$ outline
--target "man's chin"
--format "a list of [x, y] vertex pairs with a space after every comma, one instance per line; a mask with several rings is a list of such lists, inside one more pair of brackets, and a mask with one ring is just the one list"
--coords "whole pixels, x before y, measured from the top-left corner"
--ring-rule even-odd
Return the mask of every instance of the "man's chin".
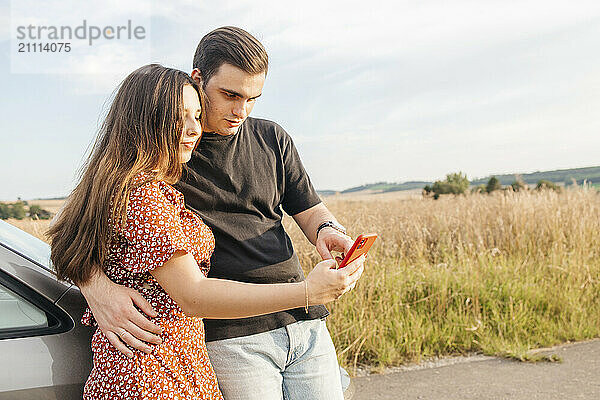
[[229, 127], [221, 129], [217, 132], [220, 135], [224, 136], [228, 136], [235, 135], [239, 129], [239, 125], [238, 127], [229, 128]]

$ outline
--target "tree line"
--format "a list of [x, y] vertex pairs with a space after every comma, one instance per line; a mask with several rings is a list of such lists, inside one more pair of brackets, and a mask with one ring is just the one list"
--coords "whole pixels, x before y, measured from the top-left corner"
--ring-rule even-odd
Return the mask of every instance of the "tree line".
[[[440, 180], [436, 181], [431, 185], [426, 185], [423, 189], [423, 196], [432, 196], [435, 200], [444, 194], [464, 194], [469, 190], [470, 182], [465, 173], [459, 172], [447, 174], [445, 180]], [[471, 193], [491, 193], [497, 191], [507, 190], [516, 192], [529, 190], [529, 186], [518, 176], [515, 177], [515, 181], [511, 185], [503, 186], [495, 176], [492, 176], [487, 183], [478, 185], [471, 188]], [[536, 185], [534, 190], [549, 190], [560, 191], [562, 188], [553, 182], [546, 180], [539, 180]]]
[[19, 200], [17, 202], [11, 203], [0, 203], [0, 219], [4, 220], [6, 219], [13, 218], [19, 220], [27, 218], [45, 220], [53, 218], [51, 213], [37, 205], [28, 205], [27, 201]]

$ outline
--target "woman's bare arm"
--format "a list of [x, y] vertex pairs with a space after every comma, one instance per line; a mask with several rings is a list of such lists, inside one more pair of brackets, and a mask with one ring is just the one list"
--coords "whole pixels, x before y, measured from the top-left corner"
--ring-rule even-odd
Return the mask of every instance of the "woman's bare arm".
[[[201, 273], [194, 259], [182, 253], [177, 254], [161, 267], [153, 271], [153, 275], [182, 308], [187, 314], [226, 319], [268, 313], [267, 308], [276, 311], [303, 306], [305, 301], [303, 286], [300, 299], [296, 289], [280, 285], [255, 285], [205, 278]], [[126, 345], [145, 352], [150, 352], [151, 348], [148, 343], [160, 343], [161, 328], [147, 319], [135, 306], [153, 318], [157, 314], [148, 303], [136, 290], [111, 282], [102, 271], [98, 271], [88, 282], [79, 285], [98, 324], [112, 345], [125, 355], [133, 358], [133, 353]], [[343, 270], [351, 281], [356, 282], [362, 272], [362, 261], [348, 266]], [[257, 303], [255, 298], [251, 303], [246, 298], [261, 286], [270, 286], [269, 291], [260, 293], [262, 303]], [[318, 304], [317, 291], [321, 285], [312, 285], [309, 280], [309, 297], [312, 304]], [[282, 296], [282, 289], [286, 298], [276, 304], [272, 301]], [[327, 264], [324, 273], [336, 274], [336, 270], [330, 270]], [[341, 284], [339, 288], [343, 288], [343, 274], [340, 274]], [[234, 297], [222, 303], [223, 297]], [[203, 291], [204, 295], [197, 297]], [[168, 270], [169, 266], [175, 267]]]
[[[162, 267], [154, 269], [151, 273], [162, 287], [177, 303], [187, 315], [208, 318], [228, 319], [250, 317], [304, 306], [306, 302], [305, 282], [276, 284], [252, 284], [220, 279], [206, 278], [201, 272], [194, 258], [189, 254], [178, 250]], [[363, 270], [364, 256], [341, 270], [332, 269], [336, 262], [332, 260], [326, 260], [316, 265], [307, 278], [309, 299], [309, 305], [325, 304], [338, 298], [354, 283], [360, 278]]]

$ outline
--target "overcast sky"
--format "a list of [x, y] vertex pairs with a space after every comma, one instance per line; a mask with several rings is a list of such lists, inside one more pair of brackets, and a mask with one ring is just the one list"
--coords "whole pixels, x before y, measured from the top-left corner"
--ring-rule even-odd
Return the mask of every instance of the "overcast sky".
[[[16, 41], [9, 1], [0, 0], [0, 50], [3, 55], [0, 65], [1, 102], [0, 141], [0, 200], [64, 196], [73, 188], [79, 168], [96, 131], [111, 92], [128, 72], [146, 63], [155, 62], [189, 71], [196, 45], [204, 34], [221, 25], [238, 25], [261, 39], [270, 56], [270, 67], [264, 90], [251, 115], [276, 121], [290, 133], [317, 189], [338, 189], [379, 181], [434, 180], [459, 169], [472, 178], [495, 174], [600, 165], [600, 1], [508, 1], [306, 1], [296, 2], [276, 1], [103, 1], [101, 13], [78, 7], [64, 9], [68, 1], [36, 2], [30, 13], [33, 21], [57, 24], [85, 19], [92, 23], [131, 18], [148, 26], [149, 40], [136, 51], [94, 45], [99, 52], [83, 58], [62, 73], [48, 74], [46, 65], [29, 64], [32, 73], [11, 73], [11, 41]], [[121, 73], [108, 74], [103, 66], [117, 66]]]

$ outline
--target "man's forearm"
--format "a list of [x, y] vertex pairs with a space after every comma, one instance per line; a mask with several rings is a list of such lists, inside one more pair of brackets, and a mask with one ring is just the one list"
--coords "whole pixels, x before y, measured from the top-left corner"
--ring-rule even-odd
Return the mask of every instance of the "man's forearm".
[[294, 219], [309, 241], [314, 245], [316, 244], [317, 234], [317, 229], [323, 222], [330, 221], [338, 222], [333, 215], [322, 202], [316, 205], [304, 211], [293, 216]]
[[92, 271], [88, 280], [84, 282], [75, 282], [76, 286], [78, 286], [81, 291], [85, 296], [85, 292], [105, 283], [108, 278], [102, 269], [97, 268]]

